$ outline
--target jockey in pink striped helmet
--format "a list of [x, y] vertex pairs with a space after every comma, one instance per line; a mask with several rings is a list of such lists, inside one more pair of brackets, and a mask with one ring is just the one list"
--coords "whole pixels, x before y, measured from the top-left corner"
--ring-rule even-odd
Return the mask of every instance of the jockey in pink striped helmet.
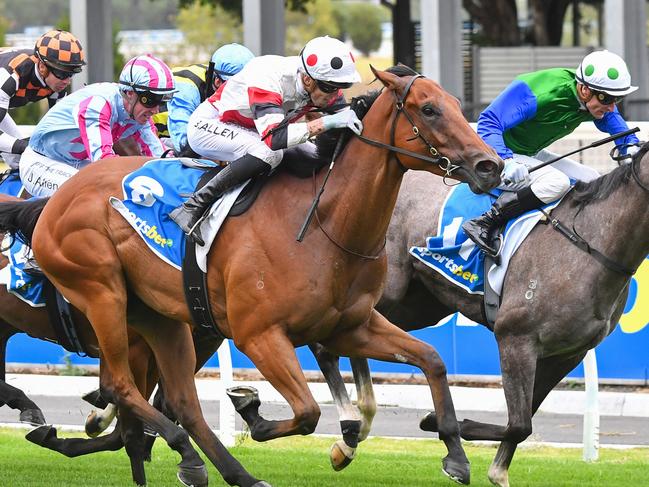
[[173, 77], [168, 65], [149, 54], [130, 59], [123, 69], [118, 83], [93, 83], [65, 97], [44, 116], [35, 128], [27, 148], [23, 154], [19, 166], [21, 179], [29, 194], [40, 197], [50, 196], [82, 167], [97, 160], [115, 157], [114, 143], [128, 138], [141, 155], [159, 157], [165, 149], [159, 139], [151, 117], [159, 111], [160, 104], [170, 99], [175, 90]]

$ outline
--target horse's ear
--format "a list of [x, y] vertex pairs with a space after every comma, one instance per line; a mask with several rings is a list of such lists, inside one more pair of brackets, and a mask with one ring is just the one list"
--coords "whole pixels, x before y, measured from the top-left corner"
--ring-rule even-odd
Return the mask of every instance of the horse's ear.
[[403, 79], [387, 71], [382, 71], [375, 69], [371, 64], [370, 66], [371, 70], [377, 79], [388, 89], [398, 91], [400, 87], [404, 85]]

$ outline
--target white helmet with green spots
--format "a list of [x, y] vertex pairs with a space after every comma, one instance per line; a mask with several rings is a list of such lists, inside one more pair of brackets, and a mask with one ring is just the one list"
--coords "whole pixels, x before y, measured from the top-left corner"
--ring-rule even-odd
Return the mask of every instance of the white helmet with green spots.
[[625, 96], [635, 91], [639, 88], [631, 85], [631, 77], [625, 61], [619, 56], [607, 50], [593, 52], [584, 57], [576, 71], [576, 78], [578, 82], [583, 84], [596, 91], [604, 92], [616, 96]]

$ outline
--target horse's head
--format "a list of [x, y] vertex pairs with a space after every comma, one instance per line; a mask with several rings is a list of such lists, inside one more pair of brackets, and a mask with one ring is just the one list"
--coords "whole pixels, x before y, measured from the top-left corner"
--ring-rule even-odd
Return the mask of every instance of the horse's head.
[[399, 70], [412, 70], [404, 66], [398, 66], [387, 71], [379, 71], [372, 68], [375, 75], [384, 85], [386, 89], [382, 97], [384, 102], [393, 104], [393, 118], [385, 123], [390, 132], [391, 144], [399, 148], [425, 156], [422, 160], [407, 154], [397, 154], [398, 159], [405, 168], [429, 171], [439, 175], [448, 176], [468, 183], [474, 191], [487, 191], [499, 185], [503, 163], [494, 150], [485, 143], [471, 127], [461, 111], [459, 100], [447, 92], [437, 83], [419, 75], [401, 76]]

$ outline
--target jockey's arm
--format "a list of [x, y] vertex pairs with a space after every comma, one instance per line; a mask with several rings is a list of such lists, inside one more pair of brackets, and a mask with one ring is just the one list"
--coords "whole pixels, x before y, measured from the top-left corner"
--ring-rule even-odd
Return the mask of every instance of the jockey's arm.
[[142, 155], [147, 156], [160, 157], [165, 150], [165, 148], [162, 142], [158, 137], [153, 120], [149, 119], [147, 123], [141, 126], [138, 130], [132, 137], [139, 146]]
[[22, 139], [18, 128], [8, 112], [10, 101], [16, 90], [16, 80], [3, 69], [0, 73], [0, 152], [20, 154], [24, 151], [27, 145], [27, 139]]
[[201, 103], [199, 90], [193, 84], [185, 83], [177, 83], [177, 89], [178, 91], [167, 105], [168, 109], [168, 120], [167, 125], [170, 137], [172, 140], [174, 149], [178, 152], [183, 148], [187, 146], [187, 128], [190, 116]]
[[477, 131], [481, 138], [496, 151], [503, 160], [512, 158], [513, 153], [505, 144], [503, 136], [507, 130], [525, 121], [533, 118], [536, 113], [536, 98], [527, 84], [519, 80], [515, 80], [491, 102], [487, 108], [480, 114], [477, 124]]
[[[628, 125], [619, 112], [616, 106], [612, 112], [608, 112], [601, 119], [593, 121], [600, 131], [613, 135], [625, 131], [629, 129]], [[635, 144], [639, 143], [639, 140], [635, 134], [630, 134], [623, 138], [615, 139], [615, 145], [631, 144]], [[626, 154], [626, 146], [621, 152], [622, 154]]]

